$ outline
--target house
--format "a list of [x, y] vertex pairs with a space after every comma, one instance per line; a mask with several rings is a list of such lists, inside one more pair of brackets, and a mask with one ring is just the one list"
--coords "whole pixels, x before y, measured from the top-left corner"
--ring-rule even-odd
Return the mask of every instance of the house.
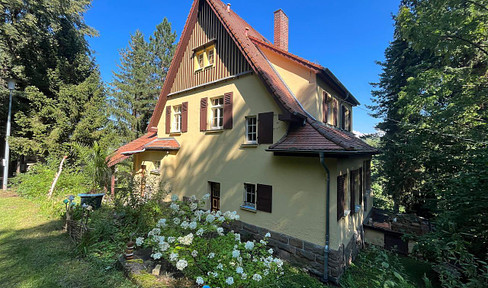
[[229, 5], [217, 0], [194, 0], [165, 82], [145, 135], [119, 148], [109, 161], [111, 166], [129, 157], [133, 157], [135, 172], [159, 170], [162, 180], [170, 186], [173, 193], [183, 196], [211, 194], [209, 209], [239, 211], [241, 222], [234, 229], [259, 237], [269, 231], [272, 235], [271, 243], [283, 258], [303, 265], [325, 280], [337, 280], [363, 243], [363, 221], [372, 208], [370, 189], [370, 160], [376, 150], [354, 136], [352, 132], [353, 107], [360, 103], [328, 69], [299, 57], [288, 52], [288, 18], [282, 10], [275, 11], [274, 44], [267, 40], [234, 12]]

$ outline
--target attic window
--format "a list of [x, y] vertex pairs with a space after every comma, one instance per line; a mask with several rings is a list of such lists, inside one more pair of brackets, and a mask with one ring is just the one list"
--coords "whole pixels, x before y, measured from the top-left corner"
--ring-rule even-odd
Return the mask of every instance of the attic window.
[[195, 67], [195, 72], [208, 68], [213, 67], [215, 63], [215, 45], [213, 44], [209, 46], [204, 45], [194, 50], [195, 54], [195, 59], [194, 63]]

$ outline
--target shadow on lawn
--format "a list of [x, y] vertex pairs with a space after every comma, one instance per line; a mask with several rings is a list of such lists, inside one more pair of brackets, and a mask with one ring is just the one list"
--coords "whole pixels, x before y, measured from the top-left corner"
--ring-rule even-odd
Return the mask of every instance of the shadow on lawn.
[[[0, 230], [0, 286], [5, 287], [133, 287], [120, 271], [112, 270], [106, 270], [106, 268], [86, 260], [77, 258], [73, 252], [75, 245], [62, 230], [63, 222], [57, 219], [34, 227], [22, 229], [6, 229]], [[26, 215], [27, 221], [30, 215]]]

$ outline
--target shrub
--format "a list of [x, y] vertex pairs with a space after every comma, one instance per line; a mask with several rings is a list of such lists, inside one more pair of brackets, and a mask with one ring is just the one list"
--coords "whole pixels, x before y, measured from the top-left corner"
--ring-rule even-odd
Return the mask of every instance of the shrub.
[[188, 202], [178, 201], [178, 198], [173, 195], [171, 204], [167, 209], [169, 217], [160, 219], [155, 227], [147, 235], [147, 240], [141, 237], [136, 239], [136, 244], [151, 247], [153, 252], [151, 256], [155, 259], [165, 258], [173, 264], [188, 277], [193, 278], [198, 285], [207, 285], [223, 287], [267, 287], [283, 274], [283, 261], [273, 257], [274, 250], [266, 248], [269, 233], [259, 242], [253, 241], [241, 242], [240, 234], [232, 232], [225, 233], [222, 224], [231, 222], [240, 219], [236, 212], [215, 212], [200, 210], [208, 197], [208, 193], [201, 202], [193, 196]]

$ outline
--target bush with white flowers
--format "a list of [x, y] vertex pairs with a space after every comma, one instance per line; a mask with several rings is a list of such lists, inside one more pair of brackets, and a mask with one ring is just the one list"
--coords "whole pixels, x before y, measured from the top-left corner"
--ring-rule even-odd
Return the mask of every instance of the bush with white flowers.
[[252, 241], [241, 242], [240, 234], [231, 232], [225, 233], [222, 224], [231, 222], [240, 219], [236, 212], [214, 212], [202, 209], [208, 196], [204, 196], [203, 200], [198, 200], [193, 195], [188, 202], [179, 201], [178, 197], [173, 194], [171, 203], [167, 209], [168, 218], [160, 219], [155, 227], [148, 233], [146, 238], [139, 237], [136, 241], [138, 246], [152, 247], [152, 255], [154, 259], [164, 258], [173, 264], [188, 277], [195, 279], [195, 283], [201, 286], [206, 285], [222, 287], [263, 287], [279, 278], [283, 273], [283, 261], [273, 256], [273, 250], [266, 247], [269, 233], [260, 242]]

